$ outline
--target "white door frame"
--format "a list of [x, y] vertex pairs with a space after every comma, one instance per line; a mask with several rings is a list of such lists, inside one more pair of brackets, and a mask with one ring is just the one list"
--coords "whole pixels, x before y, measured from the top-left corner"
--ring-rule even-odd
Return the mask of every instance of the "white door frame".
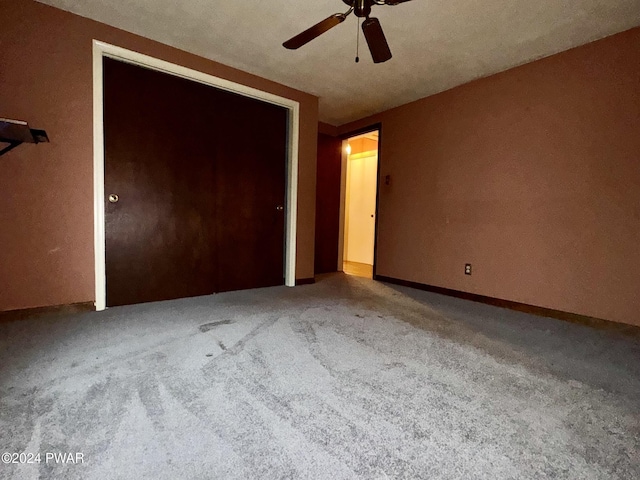
[[342, 140], [341, 157], [340, 193], [339, 222], [338, 255], [338, 260], [337, 271], [342, 272], [344, 268], [344, 241], [346, 225], [346, 201], [347, 179], [347, 171], [348, 161], [347, 146], [349, 142], [348, 138]]
[[103, 111], [104, 107], [103, 84], [103, 56], [174, 75], [286, 108], [289, 112], [288, 123], [288, 144], [285, 243], [285, 286], [295, 287], [297, 210], [298, 166], [300, 106], [299, 102], [230, 81], [96, 40], [93, 40], [93, 113], [94, 213], [95, 288], [95, 306], [98, 311], [106, 309], [106, 262], [105, 207], [104, 134]]

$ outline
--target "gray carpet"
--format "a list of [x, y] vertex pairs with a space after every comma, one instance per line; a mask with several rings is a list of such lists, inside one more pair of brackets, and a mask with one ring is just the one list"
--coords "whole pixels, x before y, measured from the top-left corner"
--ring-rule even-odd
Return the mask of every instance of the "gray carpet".
[[[290, 289], [282, 287], [126, 307], [100, 312], [0, 324], [0, 449], [4, 452], [42, 452], [40, 464], [0, 464], [0, 478], [139, 479], [375, 479], [398, 478], [443, 479], [640, 479], [640, 341], [633, 337], [338, 274], [322, 277], [318, 284]], [[58, 464], [45, 460], [45, 453], [83, 453], [84, 464]]]

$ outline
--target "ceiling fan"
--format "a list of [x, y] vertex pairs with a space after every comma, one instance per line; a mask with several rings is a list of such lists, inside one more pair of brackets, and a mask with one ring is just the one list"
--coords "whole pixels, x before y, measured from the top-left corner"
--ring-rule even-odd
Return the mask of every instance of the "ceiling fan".
[[362, 29], [373, 59], [374, 63], [383, 63], [393, 58], [378, 18], [370, 17], [372, 6], [377, 5], [397, 5], [411, 0], [342, 0], [351, 8], [345, 13], [337, 13], [331, 16], [283, 43], [284, 48], [295, 50], [299, 48], [341, 23], [353, 12], [357, 17], [365, 19], [362, 25]]

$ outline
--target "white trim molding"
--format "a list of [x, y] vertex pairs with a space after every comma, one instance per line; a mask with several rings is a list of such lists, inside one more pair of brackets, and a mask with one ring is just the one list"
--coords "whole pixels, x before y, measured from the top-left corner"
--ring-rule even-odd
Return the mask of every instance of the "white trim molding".
[[338, 244], [338, 260], [337, 271], [342, 272], [344, 268], [344, 240], [346, 224], [346, 198], [347, 176], [347, 169], [349, 156], [347, 153], [347, 146], [349, 142], [348, 138], [342, 141], [341, 152], [341, 164], [340, 187], [339, 233]]
[[284, 272], [286, 286], [295, 287], [297, 222], [297, 201], [300, 109], [299, 102], [168, 62], [136, 52], [102, 42], [93, 39], [93, 120], [94, 204], [95, 293], [95, 306], [98, 311], [106, 309], [106, 252], [104, 186], [105, 179], [104, 166], [104, 133], [103, 112], [104, 108], [103, 83], [103, 58], [107, 57], [174, 75], [286, 108], [289, 113], [286, 208], [285, 261]]

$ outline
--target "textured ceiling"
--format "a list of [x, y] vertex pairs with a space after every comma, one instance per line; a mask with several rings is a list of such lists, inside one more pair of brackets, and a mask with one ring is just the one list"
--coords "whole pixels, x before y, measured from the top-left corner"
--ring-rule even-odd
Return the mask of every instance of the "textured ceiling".
[[395, 58], [386, 63], [374, 65], [362, 39], [360, 63], [355, 64], [356, 18], [352, 15], [345, 22], [297, 51], [282, 48], [282, 42], [330, 15], [348, 10], [341, 0], [258, 0], [250, 2], [238, 0], [40, 0], [44, 3], [123, 29], [316, 95], [320, 98], [320, 119], [335, 126], [424, 97], [482, 77], [640, 25], [640, 0], [416, 0], [396, 6], [374, 6], [372, 15], [380, 19]]

